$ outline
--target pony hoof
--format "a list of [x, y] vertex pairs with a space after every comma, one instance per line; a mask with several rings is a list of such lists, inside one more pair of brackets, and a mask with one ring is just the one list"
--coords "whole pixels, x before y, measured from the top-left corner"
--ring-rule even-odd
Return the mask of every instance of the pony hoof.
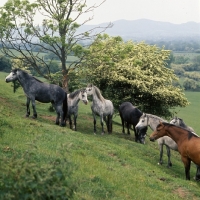
[[156, 164], [161, 165], [163, 164], [159, 162]]
[[195, 180], [199, 182], [200, 181], [200, 177], [195, 176], [194, 179]]
[[26, 118], [29, 118], [29, 115], [25, 115]]
[[102, 135], [106, 134], [105, 133], [104, 130], [101, 134]]
[[32, 116], [32, 119], [36, 119], [38, 117], [36, 116]]

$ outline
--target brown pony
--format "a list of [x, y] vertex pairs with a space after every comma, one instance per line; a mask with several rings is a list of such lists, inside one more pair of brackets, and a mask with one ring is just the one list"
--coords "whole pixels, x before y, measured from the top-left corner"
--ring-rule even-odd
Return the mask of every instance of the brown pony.
[[150, 141], [154, 141], [159, 138], [167, 135], [168, 136], [172, 138], [177, 144], [179, 153], [181, 154], [181, 158], [184, 164], [185, 168], [185, 170], [186, 180], [190, 180], [190, 169], [191, 161], [193, 161], [197, 166], [198, 164], [197, 169], [196, 180], [200, 178], [200, 175], [198, 175], [199, 171], [200, 161], [200, 139], [198, 136], [187, 130], [178, 126], [172, 124], [161, 122], [160, 123], [156, 129], [150, 136]]

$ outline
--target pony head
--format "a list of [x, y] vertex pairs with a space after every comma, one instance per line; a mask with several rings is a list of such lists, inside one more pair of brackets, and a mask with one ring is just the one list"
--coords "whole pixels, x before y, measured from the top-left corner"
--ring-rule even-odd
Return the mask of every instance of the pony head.
[[88, 84], [86, 88], [87, 95], [92, 95], [93, 93], [93, 84]]
[[9, 75], [5, 78], [5, 80], [7, 83], [13, 81], [17, 80], [18, 78], [18, 69], [13, 69]]
[[151, 134], [149, 138], [151, 140], [149, 141], [154, 141], [161, 137], [165, 136], [166, 135], [166, 131], [164, 127], [166, 126], [164, 125], [161, 121], [159, 125], [158, 123], [156, 130]]
[[136, 126], [135, 125], [136, 130], [140, 130], [143, 129], [143, 128], [148, 126], [148, 118], [146, 114], [144, 113], [143, 113], [139, 120], [139, 121]]
[[87, 92], [86, 89], [84, 89], [80, 91], [79, 97], [83, 102], [86, 106], [88, 102], [87, 96]]
[[180, 120], [183, 120], [181, 119], [176, 116], [170, 121], [170, 124], [179, 125], [180, 125]]
[[147, 134], [147, 129], [149, 128], [145, 127], [141, 129], [138, 131], [138, 139], [141, 144], [145, 144], [145, 138]]

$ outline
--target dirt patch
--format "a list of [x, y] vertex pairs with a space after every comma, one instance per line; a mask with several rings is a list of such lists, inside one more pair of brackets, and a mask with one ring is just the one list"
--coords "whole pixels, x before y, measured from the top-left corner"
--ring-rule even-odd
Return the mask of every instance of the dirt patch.
[[6, 98], [0, 97], [0, 100], [6, 100]]
[[83, 118], [87, 121], [92, 121], [93, 123], [93, 117], [88, 116], [83, 114], [79, 114], [79, 117]]
[[57, 119], [56, 118], [55, 116], [46, 116], [42, 115], [41, 117], [44, 119], [46, 119], [50, 121], [54, 121], [53, 122]]
[[7, 99], [2, 97], [0, 97], [0, 102], [5, 103], [7, 103]]
[[187, 197], [188, 197], [189, 194], [188, 191], [184, 190], [184, 189], [180, 187], [176, 189], [172, 192], [175, 194], [178, 194], [178, 196], [184, 199]]

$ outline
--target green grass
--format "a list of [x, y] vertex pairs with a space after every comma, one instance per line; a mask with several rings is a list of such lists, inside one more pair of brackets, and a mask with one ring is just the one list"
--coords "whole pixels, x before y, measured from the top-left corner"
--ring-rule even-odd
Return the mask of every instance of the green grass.
[[177, 116], [183, 119], [186, 124], [194, 128], [195, 131], [200, 134], [199, 118], [200, 114], [199, 115], [200, 100], [199, 102], [200, 96], [200, 92], [192, 92], [186, 91], [185, 94], [187, 99], [189, 100], [190, 104], [190, 105], [184, 108], [177, 108], [176, 110]]
[[[34, 160], [40, 167], [57, 159], [62, 159], [67, 158], [75, 166], [72, 175], [72, 179], [77, 185], [77, 190], [73, 199], [85, 199], [89, 200], [98, 199], [114, 199], [118, 200], [131, 199], [139, 199], [146, 200], [153, 199], [157, 200], [161, 199], [200, 199], [199, 187], [200, 183], [193, 180], [189, 181], [185, 181], [184, 167], [177, 152], [172, 151], [172, 158], [173, 167], [167, 168], [167, 163], [166, 152], [164, 155], [164, 165], [157, 165], [159, 154], [157, 142], [153, 143], [149, 141], [147, 136], [145, 145], [135, 143], [133, 132], [131, 132], [131, 136], [122, 135], [119, 115], [114, 118], [113, 131], [112, 135], [100, 135], [101, 130], [99, 121], [97, 121], [97, 135], [93, 135], [93, 120], [89, 104], [86, 107], [81, 101], [77, 125], [78, 132], [71, 131], [68, 126], [64, 128], [54, 125], [56, 114], [48, 111], [49, 104], [36, 103], [38, 115], [38, 119], [25, 118], [25, 96], [20, 88], [16, 93], [12, 92], [11, 84], [4, 81], [6, 73], [0, 73], [0, 152], [0, 157], [10, 157], [16, 152], [21, 155], [28, 151], [33, 152]], [[198, 124], [199, 118], [199, 104], [200, 93], [187, 92], [186, 95], [191, 103], [188, 107], [177, 109], [179, 117], [183, 118], [186, 123], [194, 128], [197, 133], [200, 133], [200, 128]], [[191, 172], [191, 178], [195, 175], [196, 169], [192, 163]], [[152, 133], [149, 129], [148, 133]]]

